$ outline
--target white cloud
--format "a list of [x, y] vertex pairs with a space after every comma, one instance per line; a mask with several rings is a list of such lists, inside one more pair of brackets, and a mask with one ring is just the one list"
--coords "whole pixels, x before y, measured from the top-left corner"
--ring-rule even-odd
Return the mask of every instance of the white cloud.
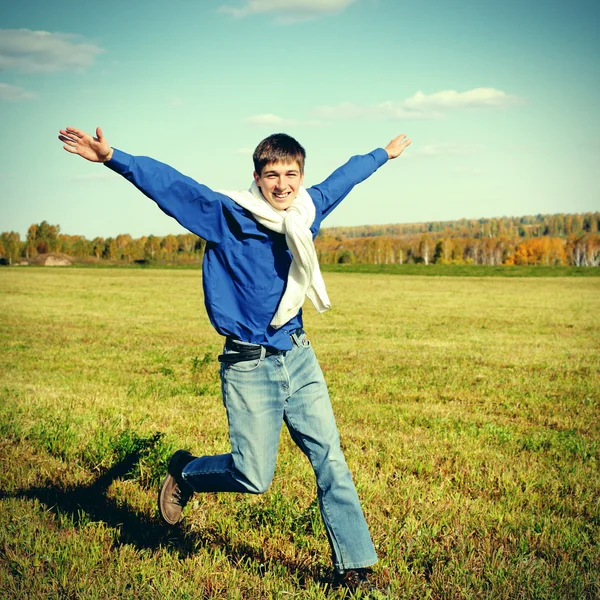
[[439, 110], [463, 108], [484, 108], [488, 107], [497, 108], [502, 108], [509, 107], [519, 102], [520, 98], [506, 94], [505, 92], [491, 88], [478, 88], [460, 93], [454, 90], [446, 90], [427, 95], [419, 91], [412, 97], [404, 100], [403, 105], [409, 109], [420, 110]]
[[434, 111], [419, 110], [407, 108], [403, 103], [399, 102], [386, 101], [382, 103], [373, 105], [362, 105], [346, 102], [330, 106], [323, 106], [316, 108], [313, 112], [316, 116], [333, 119], [381, 118], [394, 120], [399, 119], [426, 119], [439, 118], [441, 114]]
[[71, 69], [82, 70], [90, 66], [97, 55], [105, 51], [95, 44], [87, 42], [80, 37], [72, 34], [52, 33], [45, 31], [33, 31], [26, 29], [5, 29], [0, 31], [0, 70], [13, 69], [28, 72], [48, 72]]
[[313, 111], [315, 115], [326, 118], [344, 119], [359, 118], [388, 119], [392, 120], [407, 119], [433, 119], [443, 117], [447, 111], [461, 109], [484, 108], [506, 108], [522, 102], [520, 98], [492, 88], [479, 88], [462, 92], [451, 90], [446, 90], [427, 95], [419, 91], [413, 96], [402, 101], [387, 101], [379, 104], [369, 105], [362, 105], [346, 102], [331, 106], [321, 106]]
[[13, 86], [5, 83], [0, 83], [0, 101], [17, 101], [30, 100], [35, 99], [37, 95], [17, 86]]
[[326, 15], [338, 13], [344, 10], [357, 0], [246, 0], [241, 7], [233, 7], [226, 5], [220, 7], [220, 12], [228, 13], [237, 18], [265, 14], [275, 14], [278, 22], [289, 23], [312, 19]]
[[252, 125], [279, 127], [304, 126], [317, 126], [322, 124], [317, 121], [302, 121], [284, 118], [271, 113], [266, 114], [261, 114], [248, 117], [243, 120], [244, 123]]

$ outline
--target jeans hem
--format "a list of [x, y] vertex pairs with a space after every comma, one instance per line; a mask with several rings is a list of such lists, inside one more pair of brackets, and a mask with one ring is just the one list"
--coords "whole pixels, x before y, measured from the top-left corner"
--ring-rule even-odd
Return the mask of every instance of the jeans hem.
[[370, 567], [374, 565], [378, 562], [378, 558], [376, 556], [375, 559], [356, 563], [347, 563], [343, 565], [339, 564], [334, 564], [334, 567], [337, 572], [342, 573], [350, 569], [357, 569]]

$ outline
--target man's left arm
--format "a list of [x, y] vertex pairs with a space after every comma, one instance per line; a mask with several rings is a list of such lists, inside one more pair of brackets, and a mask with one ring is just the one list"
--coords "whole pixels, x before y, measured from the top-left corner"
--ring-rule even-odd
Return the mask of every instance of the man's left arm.
[[332, 173], [326, 180], [319, 184], [310, 188], [309, 191], [320, 213], [321, 220], [328, 216], [335, 207], [345, 198], [355, 185], [365, 180], [387, 161], [398, 157], [411, 142], [404, 133], [389, 142], [385, 148], [379, 148], [368, 154], [353, 157], [345, 164]]

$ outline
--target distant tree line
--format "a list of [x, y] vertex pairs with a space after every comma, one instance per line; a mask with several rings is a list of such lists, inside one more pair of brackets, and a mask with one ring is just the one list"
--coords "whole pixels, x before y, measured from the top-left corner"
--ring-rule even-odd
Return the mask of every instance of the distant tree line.
[[323, 230], [328, 236], [348, 238], [377, 237], [381, 236], [400, 237], [409, 235], [430, 233], [435, 236], [444, 235], [452, 237], [468, 237], [472, 238], [493, 237], [525, 238], [549, 236], [566, 238], [571, 235], [580, 235], [586, 233], [598, 233], [600, 226], [600, 212], [577, 214], [540, 214], [532, 216], [470, 219], [403, 224], [369, 225], [350, 227], [334, 227]]
[[41, 254], [61, 253], [77, 259], [98, 261], [103, 260], [118, 262], [162, 262], [193, 263], [202, 261], [206, 244], [203, 239], [192, 233], [175, 235], [159, 236], [150, 235], [134, 239], [130, 234], [120, 234], [115, 237], [87, 239], [83, 236], [61, 234], [59, 225], [51, 225], [45, 221], [30, 226], [25, 240], [21, 241], [19, 233], [7, 232], [0, 234], [0, 255], [10, 264], [23, 260], [31, 260]]
[[[600, 266], [600, 212], [580, 214], [562, 214], [439, 222], [372, 226], [326, 228], [321, 230], [315, 241], [320, 262], [324, 264], [345, 263], [393, 264], [416, 263], [502, 265], [555, 265]], [[60, 234], [60, 227], [44, 222], [30, 226], [25, 241], [15, 232], [0, 233], [0, 256], [5, 264], [34, 260], [40, 254], [61, 253], [82, 261], [91, 261], [177, 263], [201, 263], [206, 243], [202, 238], [190, 233], [164, 236], [145, 236], [135, 239], [130, 234], [120, 234], [115, 237], [87, 239], [82, 236]]]
[[596, 234], [573, 235], [566, 239], [551, 237], [532, 238], [521, 240], [505, 237], [473, 238], [456, 238], [448, 236], [441, 236], [437, 238], [430, 234], [424, 234], [403, 238], [386, 236], [342, 239], [323, 236], [316, 243], [320, 264], [366, 263], [371, 264], [402, 264], [409, 263], [438, 264], [513, 265], [555, 265], [600, 266], [600, 236]]
[[561, 214], [495, 218], [472, 220], [463, 219], [455, 221], [351, 227], [337, 227], [320, 230], [316, 243], [321, 264], [346, 263], [390, 264], [416, 263], [502, 265], [555, 265], [600, 266], [600, 212], [581, 214]]

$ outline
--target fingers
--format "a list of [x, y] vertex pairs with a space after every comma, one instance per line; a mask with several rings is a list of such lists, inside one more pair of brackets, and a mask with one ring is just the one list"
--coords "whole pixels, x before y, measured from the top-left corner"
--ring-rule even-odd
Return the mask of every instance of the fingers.
[[78, 130], [74, 130], [70, 128], [58, 130], [61, 135], [59, 135], [59, 139], [65, 142], [76, 143], [84, 139], [85, 134], [81, 135], [83, 132]]
[[71, 146], [75, 146], [78, 143], [79, 139], [75, 139], [67, 136], [65, 135], [59, 135], [58, 138], [60, 140], [64, 143]]
[[406, 134], [400, 134], [392, 140], [392, 143], [410, 143], [411, 140], [406, 140]]
[[63, 149], [71, 153], [77, 153], [77, 152], [76, 148], [67, 145], [63, 145]]
[[71, 127], [67, 127], [66, 129], [66, 133], [74, 135], [80, 138], [84, 138], [87, 134], [81, 130]]
[[402, 150], [404, 149], [411, 144], [412, 140], [411, 139], [406, 137], [406, 134], [400, 134], [402, 135], [396, 137], [392, 142], [395, 145], [399, 146]]
[[101, 128], [97, 126], [96, 131], [96, 136], [99, 141], [103, 141], [103, 133]]

